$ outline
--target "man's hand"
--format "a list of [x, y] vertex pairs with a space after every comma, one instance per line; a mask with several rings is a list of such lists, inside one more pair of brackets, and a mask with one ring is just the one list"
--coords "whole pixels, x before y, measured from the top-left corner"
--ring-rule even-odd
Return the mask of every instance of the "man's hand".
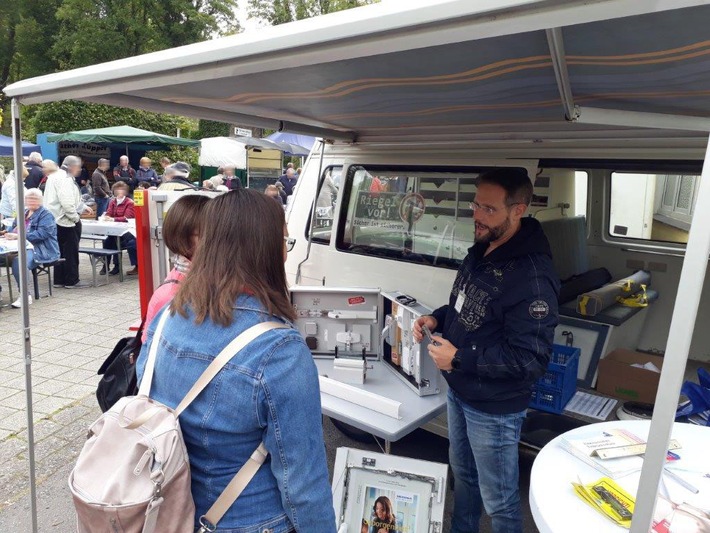
[[432, 339], [440, 344], [438, 347], [431, 342], [428, 347], [429, 354], [432, 358], [439, 369], [445, 371], [451, 371], [452, 367], [451, 363], [458, 349], [448, 341], [441, 337], [433, 335]]
[[433, 316], [429, 315], [419, 317], [414, 323], [413, 330], [413, 337], [416, 342], [421, 342], [423, 335], [422, 326], [426, 325], [431, 332], [435, 331], [438, 324], [437, 320]]
[[18, 238], [18, 233], [8, 232], [5, 234], [5, 238], [8, 240], [17, 240]]
[[89, 215], [94, 215], [95, 213], [93, 209], [91, 207], [87, 206], [86, 205], [84, 212]]

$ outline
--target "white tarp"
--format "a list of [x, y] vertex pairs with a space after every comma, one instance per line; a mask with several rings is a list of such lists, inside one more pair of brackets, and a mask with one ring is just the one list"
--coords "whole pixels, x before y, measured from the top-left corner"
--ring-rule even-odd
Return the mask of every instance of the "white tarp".
[[236, 168], [244, 170], [247, 166], [247, 150], [245, 144], [234, 139], [226, 137], [214, 137], [201, 139], [201, 145], [198, 162], [200, 166], [223, 167], [227, 165], [232, 165]]

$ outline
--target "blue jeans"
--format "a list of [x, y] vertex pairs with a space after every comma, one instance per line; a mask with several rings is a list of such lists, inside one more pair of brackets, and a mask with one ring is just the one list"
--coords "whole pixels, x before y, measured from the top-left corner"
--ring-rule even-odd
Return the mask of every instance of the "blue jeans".
[[448, 391], [449, 462], [454, 474], [455, 486], [451, 533], [477, 533], [483, 506], [492, 520], [492, 532], [497, 533], [522, 533], [522, 521], [520, 505], [519, 483], [518, 447], [522, 422], [527, 412], [499, 415], [482, 412], [463, 402], [453, 390]]
[[[16, 281], [19, 291], [20, 283], [20, 279], [19, 256], [16, 256], [12, 262], [12, 274]], [[34, 260], [34, 252], [31, 248], [26, 250], [27, 264], [28, 270], [31, 270], [37, 266]], [[28, 282], [31, 282], [31, 278], [29, 278]]]
[[97, 198], [99, 197], [95, 198], [96, 204], [96, 215], [97, 219], [103, 214], [106, 212], [109, 202], [109, 198]]

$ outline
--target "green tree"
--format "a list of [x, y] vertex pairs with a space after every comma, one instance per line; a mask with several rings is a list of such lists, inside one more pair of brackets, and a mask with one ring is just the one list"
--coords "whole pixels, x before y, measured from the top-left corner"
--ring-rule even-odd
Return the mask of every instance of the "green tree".
[[[1, 0], [0, 5], [0, 88], [20, 79], [54, 72], [57, 65], [50, 51], [53, 42], [56, 25], [55, 13], [62, 0]], [[9, 117], [9, 103], [4, 94], [0, 92], [0, 114]], [[0, 132], [9, 133], [11, 125], [9, 120], [0, 121]]]
[[199, 124], [197, 138], [201, 139], [204, 138], [229, 136], [231, 127], [228, 123], [207, 120], [199, 120]]
[[249, 17], [265, 21], [272, 25], [276, 25], [348, 9], [374, 3], [379, 0], [249, 0], [248, 9]]
[[75, 130], [99, 128], [121, 125], [127, 125], [168, 135], [175, 136], [179, 130], [182, 137], [193, 137], [197, 131], [197, 122], [187, 118], [126, 108], [121, 108], [100, 104], [92, 104], [78, 101], [66, 100], [36, 106], [35, 112], [26, 120], [23, 129], [26, 138], [34, 138], [36, 134], [47, 131], [59, 133]]
[[63, 0], [57, 14], [59, 23], [58, 34], [52, 50], [62, 69], [79, 67], [206, 40], [213, 36], [236, 32], [240, 28], [233, 14], [238, 0]]

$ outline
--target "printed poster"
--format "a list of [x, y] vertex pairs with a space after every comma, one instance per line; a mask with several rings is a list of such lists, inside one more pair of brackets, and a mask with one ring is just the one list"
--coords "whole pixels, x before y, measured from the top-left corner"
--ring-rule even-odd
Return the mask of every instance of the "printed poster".
[[364, 507], [361, 520], [361, 528], [360, 533], [415, 533], [417, 529], [417, 514], [419, 502], [419, 495], [414, 493], [395, 489], [372, 486], [365, 486], [364, 493]]

